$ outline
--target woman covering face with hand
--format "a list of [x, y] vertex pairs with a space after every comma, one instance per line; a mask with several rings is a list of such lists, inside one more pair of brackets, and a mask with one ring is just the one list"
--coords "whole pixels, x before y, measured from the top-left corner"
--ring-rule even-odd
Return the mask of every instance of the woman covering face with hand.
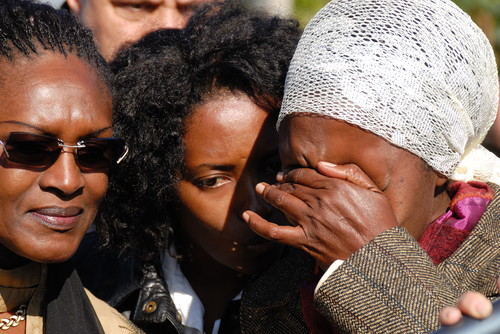
[[[298, 24], [293, 20], [273, 17], [232, 4], [213, 4], [196, 13], [183, 31], [165, 30], [152, 33], [128, 49], [121, 51], [111, 66], [115, 74], [116, 100], [116, 133], [127, 139], [131, 150], [126, 162], [112, 178], [108, 195], [97, 229], [110, 246], [123, 252], [132, 251], [140, 264], [134, 269], [128, 269], [109, 256], [98, 262], [85, 248], [78, 252], [79, 270], [89, 288], [123, 312], [129, 313], [132, 320], [147, 332], [232, 333], [239, 329], [238, 304], [247, 305], [249, 300], [246, 295], [251, 280], [283, 256], [282, 245], [268, 241], [252, 232], [242, 218], [242, 213], [249, 208], [274, 221], [282, 221], [283, 217], [255, 193], [254, 186], [262, 180], [272, 181], [280, 166], [275, 125], [281, 100], [286, 71], [299, 36]], [[298, 316], [287, 320], [290, 328], [303, 325], [298, 305]], [[275, 293], [298, 298], [298, 294], [283, 290]], [[126, 274], [115, 274], [122, 269]], [[269, 301], [275, 301], [269, 293]]]
[[91, 34], [79, 25], [71, 15], [58, 12], [51, 7], [21, 0], [4, 0], [0, 5], [0, 71], [1, 75], [0, 86], [0, 231], [0, 316], [3, 330], [14, 333], [130, 333], [135, 331], [132, 325], [114, 310], [85, 291], [76, 273], [66, 261], [72, 256], [93, 220], [107, 188], [109, 168], [125, 156], [126, 148], [123, 140], [114, 137], [111, 128], [111, 99], [107, 83], [107, 70], [93, 43]]
[[439, 327], [438, 314], [445, 305], [455, 305], [460, 295], [468, 290], [477, 290], [493, 300], [500, 295], [495, 281], [500, 273], [499, 184], [500, 164], [494, 155], [479, 146], [495, 118], [498, 102], [498, 77], [493, 51], [485, 36], [466, 14], [448, 0], [391, 0], [385, 1], [331, 1], [311, 21], [305, 30], [290, 66], [279, 121], [280, 151], [284, 172], [278, 175], [279, 185], [258, 184], [257, 192], [286, 215], [292, 226], [278, 226], [250, 211], [244, 214], [252, 229], [264, 237], [298, 247], [311, 254], [326, 272], [315, 292], [316, 306], [342, 332], [372, 332], [425, 333]]

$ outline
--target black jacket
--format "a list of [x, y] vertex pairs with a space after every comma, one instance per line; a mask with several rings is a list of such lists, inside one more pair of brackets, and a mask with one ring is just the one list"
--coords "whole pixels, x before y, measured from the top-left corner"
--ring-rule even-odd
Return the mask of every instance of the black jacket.
[[[162, 270], [153, 266], [142, 266], [132, 258], [121, 258], [107, 250], [103, 250], [98, 247], [98, 239], [95, 233], [87, 233], [73, 259], [84, 286], [99, 298], [105, 301], [126, 316], [135, 324], [148, 334], [162, 333], [167, 334], [183, 333], [183, 327], [179, 320], [177, 311], [168, 291], [168, 287], [162, 275]], [[222, 319], [219, 334], [227, 334], [246, 333], [250, 334], [267, 333], [280, 334], [309, 333], [303, 318], [300, 302], [300, 286], [312, 274], [315, 261], [304, 253], [288, 248], [286, 254], [273, 266], [253, 279], [243, 293], [240, 306], [230, 307]], [[264, 323], [274, 325], [262, 327]]]
[[183, 333], [183, 327], [178, 319], [177, 311], [168, 291], [165, 281], [161, 275], [161, 271], [156, 269], [152, 266], [142, 266], [133, 258], [122, 258], [110, 251], [101, 249], [98, 245], [98, 239], [94, 231], [86, 234], [73, 260], [84, 286], [88, 289], [97, 297], [103, 300], [123, 314], [144, 331], [149, 334], [163, 333], [170, 334], [178, 334]]

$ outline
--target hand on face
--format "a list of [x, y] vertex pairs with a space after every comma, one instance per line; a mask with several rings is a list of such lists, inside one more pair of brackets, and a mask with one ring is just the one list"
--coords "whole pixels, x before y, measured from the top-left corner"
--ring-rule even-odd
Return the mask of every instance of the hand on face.
[[[241, 214], [245, 209], [250, 209], [265, 217], [281, 216], [271, 210], [270, 206], [259, 198], [254, 190], [255, 183], [264, 180], [272, 180], [277, 171], [274, 167], [279, 166], [276, 134], [274, 130], [275, 121], [267, 111], [258, 106], [246, 95], [221, 91], [194, 109], [188, 121], [188, 129], [183, 139], [186, 151], [184, 158], [185, 165], [184, 174], [177, 186], [179, 201], [176, 214], [179, 223], [177, 233], [190, 248], [203, 250], [196, 254], [204, 253], [224, 266], [245, 274], [254, 274], [261, 271], [275, 261], [280, 256], [282, 245], [269, 242], [255, 235], [241, 219]], [[193, 263], [207, 262], [207, 260], [194, 259]]]
[[324, 270], [334, 261], [347, 258], [379, 234], [386, 230], [398, 225], [395, 215], [388, 200], [369, 177], [358, 166], [351, 164], [338, 166], [320, 161], [317, 167], [318, 171], [308, 168], [299, 168], [278, 176], [279, 184], [271, 186], [265, 183], [257, 185], [256, 190], [265, 200], [283, 212], [292, 226], [282, 226], [269, 222], [253, 212], [246, 210], [244, 217], [254, 231], [265, 238], [287, 244], [304, 250], [314, 257]]

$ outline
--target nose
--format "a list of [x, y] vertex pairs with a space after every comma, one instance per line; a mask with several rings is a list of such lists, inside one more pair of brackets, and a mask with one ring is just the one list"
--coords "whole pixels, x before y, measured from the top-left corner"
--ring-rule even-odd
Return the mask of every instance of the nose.
[[157, 12], [154, 19], [155, 20], [154, 25], [155, 29], [167, 28], [174, 29], [178, 29], [183, 28], [187, 21], [188, 17], [184, 11], [186, 6], [182, 4], [178, 4], [178, 2], [174, 0], [166, 2]]
[[68, 148], [63, 148], [63, 149], [57, 160], [52, 165], [42, 172], [43, 174], [40, 179], [40, 186], [45, 190], [54, 191], [62, 196], [71, 196], [83, 188], [85, 184], [85, 180], [81, 171], [76, 161], [74, 154], [74, 149]]
[[271, 205], [266, 202], [259, 196], [255, 190], [256, 184], [263, 180], [257, 180], [257, 178], [248, 177], [243, 179], [240, 179], [236, 193], [240, 200], [241, 201], [239, 207], [240, 212], [240, 216], [245, 210], [250, 210], [258, 214], [263, 217], [267, 217], [272, 209]]

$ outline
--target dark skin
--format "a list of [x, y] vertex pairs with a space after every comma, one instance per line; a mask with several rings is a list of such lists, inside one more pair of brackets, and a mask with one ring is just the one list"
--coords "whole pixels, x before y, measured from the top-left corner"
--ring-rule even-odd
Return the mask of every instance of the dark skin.
[[[31, 262], [50, 263], [66, 261], [75, 251], [88, 228], [94, 219], [100, 202], [106, 192], [108, 179], [107, 171], [83, 173], [77, 163], [71, 148], [64, 149], [53, 164], [45, 168], [32, 168], [17, 164], [6, 158], [4, 150], [0, 147], [0, 256], [0, 268], [8, 270], [19, 267]], [[25, 132], [50, 135], [72, 145], [82, 138], [91, 137], [111, 137], [111, 100], [108, 90], [93, 68], [72, 54], [66, 56], [49, 51], [29, 58], [18, 56], [14, 62], [0, 62], [0, 68], [6, 79], [0, 86], [0, 102], [2, 109], [0, 116], [0, 139], [5, 141], [10, 132]], [[18, 326], [8, 329], [8, 333], [26, 333], [26, 321], [21, 321]], [[0, 313], [0, 319], [8, 318], [18, 310], [19, 304], [7, 312]]]
[[[15, 326], [10, 327], [7, 331], [8, 333], [15, 334], [22, 334], [26, 333], [26, 321], [20, 321], [18, 325], [14, 327]], [[14, 309], [9, 311], [0, 313], [0, 319], [7, 319], [16, 314], [17, 309]]]
[[[95, 217], [100, 203], [106, 192], [108, 179], [107, 171], [85, 173], [81, 171], [71, 150], [65, 150], [50, 167], [42, 169], [35, 169], [16, 164], [6, 159], [2, 148], [0, 175], [0, 206], [2, 231], [0, 235], [2, 268], [7, 269], [18, 267], [30, 261], [42, 263], [53, 263], [66, 261], [76, 250], [85, 233]], [[0, 118], [0, 138], [4, 141], [10, 132], [26, 132], [50, 135], [72, 145], [82, 138], [93, 136], [107, 137], [112, 136], [111, 125], [111, 101], [108, 91], [102, 89], [103, 83], [91, 68], [74, 56], [46, 53], [31, 60], [21, 58], [12, 64], [1, 65], [3, 72], [10, 76], [9, 85], [2, 85], [0, 102], [3, 108]]]
[[190, 258], [181, 262], [181, 268], [183, 273], [188, 279], [190, 284], [202, 302], [205, 308], [204, 319], [205, 332], [210, 333], [216, 320], [221, 318], [228, 304], [243, 288], [248, 282], [251, 277], [238, 272], [220, 263], [196, 244], [190, 243]]
[[291, 226], [280, 226], [264, 219], [251, 211], [245, 211], [244, 218], [252, 229], [261, 236], [304, 250], [315, 258], [320, 266], [326, 270], [336, 259], [345, 260], [379, 234], [395, 226], [404, 226], [416, 240], [423, 232], [426, 226], [445, 212], [451, 200], [444, 188], [447, 179], [432, 170], [418, 157], [407, 151], [392, 145], [376, 135], [332, 118], [306, 114], [299, 117], [288, 116], [280, 128], [279, 144], [284, 173], [277, 174], [278, 184], [272, 186], [266, 183], [257, 184], [256, 190], [264, 199], [285, 214]]
[[[400, 212], [401, 203], [392, 199], [390, 183], [377, 178], [376, 166], [381, 163], [376, 156], [370, 155], [378, 152], [377, 145], [387, 146], [373, 135], [358, 135], [362, 130], [352, 127], [347, 133], [342, 132], [345, 140], [354, 145], [357, 141], [360, 151], [365, 151], [367, 159], [344, 160], [338, 161], [338, 156], [324, 156], [328, 150], [316, 141], [321, 140], [328, 144], [327, 133], [317, 128], [316, 121], [309, 117], [306, 123], [299, 120], [291, 120], [292, 125], [284, 124], [281, 139], [282, 157], [290, 161], [284, 165], [290, 172], [277, 175], [280, 185], [270, 186], [264, 183], [257, 186], [257, 192], [278, 208], [283, 208], [294, 227], [280, 227], [264, 221], [250, 211], [245, 214], [250, 225], [255, 231], [272, 240], [280, 241], [305, 250], [315, 257], [324, 269], [336, 259], [346, 259], [379, 233], [394, 226], [401, 225], [405, 226], [415, 238], [419, 237], [426, 226], [444, 212], [449, 204], [449, 199], [444, 189], [444, 179], [435, 173], [429, 174], [429, 168], [418, 158], [405, 151], [395, 153], [392, 164], [402, 167], [401, 160], [407, 158], [408, 162], [414, 161], [415, 172], [420, 171], [435, 181], [435, 192], [427, 191], [429, 202], [433, 209], [425, 219], [418, 219], [414, 225], [402, 219], [394, 221], [394, 212]], [[444, 307], [440, 314], [440, 322], [445, 325], [452, 325], [458, 322], [464, 314], [480, 319], [490, 316], [493, 304], [484, 296], [471, 290], [461, 297], [456, 308]], [[342, 151], [342, 144], [333, 142], [344, 157], [355, 151], [351, 148]], [[294, 139], [290, 131], [305, 135], [301, 140]], [[332, 165], [319, 159], [341, 162], [343, 165]], [[379, 219], [380, 224], [369, 225], [372, 219]], [[325, 127], [333, 132], [338, 124]], [[384, 152], [389, 153], [394, 150], [387, 148]], [[336, 196], [342, 198], [342, 202], [335, 200]], [[339, 227], [336, 221], [346, 223]], [[324, 244], [332, 246], [325, 251]], [[302, 168], [292, 169], [298, 166], [315, 168]], [[367, 162], [372, 161], [373, 166], [369, 167]], [[416, 208], [427, 207], [416, 204]], [[309, 149], [316, 146], [319, 150]], [[296, 154], [290, 154], [296, 148]], [[342, 239], [342, 233], [348, 235]], [[500, 290], [500, 278], [497, 283]], [[373, 175], [373, 182], [368, 175]], [[429, 183], [431, 191], [433, 183]], [[356, 219], [351, 218], [353, 212]], [[361, 210], [358, 215], [355, 210]], [[338, 245], [339, 240], [343, 246]], [[337, 227], [334, 231], [331, 227]]]
[[204, 306], [204, 332], [211, 333], [215, 321], [221, 318], [229, 303], [246, 285], [251, 276], [262, 271], [280, 257], [282, 245], [270, 242], [254, 233], [242, 219], [242, 212], [249, 208], [270, 220], [279, 221], [282, 216], [255, 193], [254, 188], [259, 181], [273, 179], [279, 167], [277, 136], [274, 129], [275, 119], [270, 113], [258, 106], [246, 95], [222, 90], [213, 93], [201, 104], [196, 106], [186, 122], [187, 130], [184, 136], [185, 151], [183, 176], [177, 185], [179, 202], [176, 212], [178, 224], [176, 228], [176, 241], [182, 245], [185, 257], [181, 264], [181, 269]]

